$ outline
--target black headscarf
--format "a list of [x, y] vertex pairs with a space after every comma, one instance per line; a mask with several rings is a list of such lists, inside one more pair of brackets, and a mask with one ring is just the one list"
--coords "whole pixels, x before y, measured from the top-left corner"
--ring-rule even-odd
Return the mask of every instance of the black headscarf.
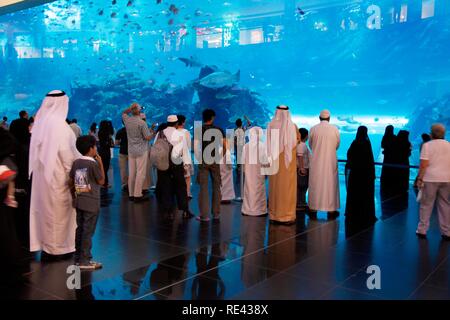
[[397, 137], [396, 150], [398, 163], [403, 164], [408, 164], [409, 162], [409, 158], [411, 154], [411, 144], [409, 140], [409, 132], [405, 130], [400, 130]]
[[374, 158], [370, 140], [368, 136], [368, 129], [364, 126], [360, 126], [358, 129], [355, 140], [352, 143], [347, 153], [347, 163], [346, 168], [355, 172], [356, 170], [359, 174], [364, 175], [371, 179], [375, 177]]
[[386, 149], [390, 147], [394, 141], [396, 137], [394, 133], [394, 128], [392, 125], [388, 125], [385, 129], [385, 133], [382, 139], [382, 141], [381, 145], [383, 149]]

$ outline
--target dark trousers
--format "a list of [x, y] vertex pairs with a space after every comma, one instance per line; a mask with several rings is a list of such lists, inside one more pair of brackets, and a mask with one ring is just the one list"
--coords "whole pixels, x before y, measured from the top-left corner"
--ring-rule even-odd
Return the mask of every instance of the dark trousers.
[[239, 197], [243, 198], [241, 183], [241, 173], [243, 168], [242, 164], [236, 164], [236, 168], [235, 173], [236, 171], [236, 177], [235, 182], [236, 180], [236, 188], [238, 191]]
[[176, 198], [176, 202], [179, 210], [188, 211], [188, 204], [187, 189], [186, 182], [184, 176], [184, 169], [183, 165], [179, 165], [171, 164], [168, 170], [164, 171], [158, 170], [157, 191], [157, 199], [159, 204], [162, 211], [166, 213], [174, 209], [174, 197]]
[[108, 186], [109, 183], [108, 174], [109, 169], [111, 160], [111, 152], [109, 148], [105, 149], [106, 148], [99, 148], [98, 153], [102, 159], [104, 169], [105, 181], [105, 182], [104, 186]]
[[209, 165], [205, 164], [200, 164], [198, 167], [197, 182], [200, 186], [199, 197], [199, 208], [201, 217], [207, 218], [210, 213], [210, 206], [208, 182], [209, 182], [209, 177], [211, 177], [212, 183], [212, 211], [214, 215], [220, 215], [221, 189], [220, 191], [221, 185], [220, 164], [213, 164]]
[[308, 173], [304, 176], [298, 174], [297, 179], [297, 206], [300, 207], [305, 207], [307, 206], [306, 195], [308, 189], [309, 175]]
[[99, 212], [90, 212], [78, 209], [76, 209], [77, 215], [76, 219], [77, 221], [77, 225], [75, 243], [76, 247], [75, 256], [75, 263], [84, 264], [88, 264], [92, 259], [91, 248], [92, 250], [92, 238], [94, 234], [99, 214]]

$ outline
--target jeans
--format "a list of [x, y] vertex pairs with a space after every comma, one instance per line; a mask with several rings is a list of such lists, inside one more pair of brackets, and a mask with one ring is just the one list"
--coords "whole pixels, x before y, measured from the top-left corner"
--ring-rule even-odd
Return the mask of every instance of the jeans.
[[305, 207], [307, 206], [306, 195], [308, 188], [309, 175], [302, 176], [298, 174], [297, 179], [297, 206], [300, 207]]
[[78, 209], [76, 209], [77, 214], [76, 218], [77, 224], [75, 242], [76, 247], [75, 256], [75, 263], [83, 264], [88, 264], [92, 259], [92, 255], [91, 251], [92, 247], [92, 238], [94, 234], [99, 214], [99, 212], [90, 212]]

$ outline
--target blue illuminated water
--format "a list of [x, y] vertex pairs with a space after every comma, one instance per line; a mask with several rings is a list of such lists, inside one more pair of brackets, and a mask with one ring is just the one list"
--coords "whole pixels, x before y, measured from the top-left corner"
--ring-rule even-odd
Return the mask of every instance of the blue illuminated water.
[[[115, 1], [107, 0], [58, 1], [0, 17], [0, 115], [15, 118], [19, 110], [26, 109], [32, 114], [36, 111], [45, 92], [56, 88], [66, 90], [71, 97], [70, 118], [76, 117], [85, 131], [92, 122], [111, 117], [116, 127], [120, 127], [120, 112], [135, 100], [146, 106], [147, 119], [160, 123], [168, 113], [185, 113], [190, 121], [199, 118], [201, 109], [207, 106], [218, 109], [221, 126], [232, 127], [235, 118], [246, 115], [264, 127], [278, 104], [289, 104], [298, 127], [308, 128], [317, 122], [318, 113], [325, 107], [331, 110], [333, 123], [341, 128], [342, 140], [339, 157], [344, 158], [358, 126], [362, 124], [368, 125], [375, 156], [379, 160], [381, 136], [387, 123], [411, 130], [411, 139], [416, 150], [420, 144], [419, 135], [427, 130], [432, 122], [440, 121], [450, 125], [450, 55], [450, 3], [437, 0], [307, 0], [301, 1], [279, 0], [217, 0], [164, 1], [159, 4], [154, 0]], [[199, 79], [200, 68], [196, 64], [210, 67], [217, 71], [229, 71], [232, 76], [240, 71], [240, 79], [218, 91], [208, 91], [202, 95], [195, 81]], [[195, 66], [187, 66], [178, 58], [189, 58]], [[417, 163], [417, 150], [412, 161]]]

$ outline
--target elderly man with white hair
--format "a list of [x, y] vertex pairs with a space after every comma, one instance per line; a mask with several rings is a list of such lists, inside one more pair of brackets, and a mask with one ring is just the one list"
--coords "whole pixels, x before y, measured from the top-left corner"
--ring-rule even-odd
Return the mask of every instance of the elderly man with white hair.
[[431, 129], [431, 136], [432, 140], [423, 145], [420, 157], [420, 166], [418, 178], [418, 185], [421, 191], [420, 208], [420, 219], [416, 233], [420, 238], [425, 238], [429, 227], [430, 218], [434, 207], [436, 204], [442, 239], [448, 241], [450, 240], [450, 142], [445, 140], [445, 127], [441, 124], [434, 124]]
[[75, 251], [76, 212], [72, 204], [72, 198], [69, 186], [69, 175], [73, 162], [81, 156], [76, 148], [76, 138], [66, 121], [69, 105], [69, 98], [61, 91], [51, 91], [46, 97], [37, 113], [32, 131], [29, 159], [29, 173], [32, 177], [32, 186], [30, 212], [30, 252], [41, 251], [50, 256], [62, 256]]
[[309, 187], [309, 204], [311, 217], [314, 219], [317, 211], [324, 211], [328, 212], [328, 218], [332, 219], [336, 218], [339, 214], [338, 210], [340, 206], [337, 156], [336, 152], [340, 144], [340, 134], [338, 128], [330, 123], [330, 113], [327, 109], [320, 112], [320, 123], [310, 129], [309, 142], [312, 152], [310, 160]]
[[[131, 201], [138, 202], [148, 200], [148, 198], [143, 196], [142, 191], [146, 175], [148, 156], [148, 143], [153, 137], [145, 121], [141, 117], [141, 106], [134, 102], [129, 108], [123, 111], [122, 115], [122, 119], [126, 129], [128, 144], [128, 161], [129, 171], [128, 182], [129, 198]], [[130, 112], [132, 116], [128, 116]]]

